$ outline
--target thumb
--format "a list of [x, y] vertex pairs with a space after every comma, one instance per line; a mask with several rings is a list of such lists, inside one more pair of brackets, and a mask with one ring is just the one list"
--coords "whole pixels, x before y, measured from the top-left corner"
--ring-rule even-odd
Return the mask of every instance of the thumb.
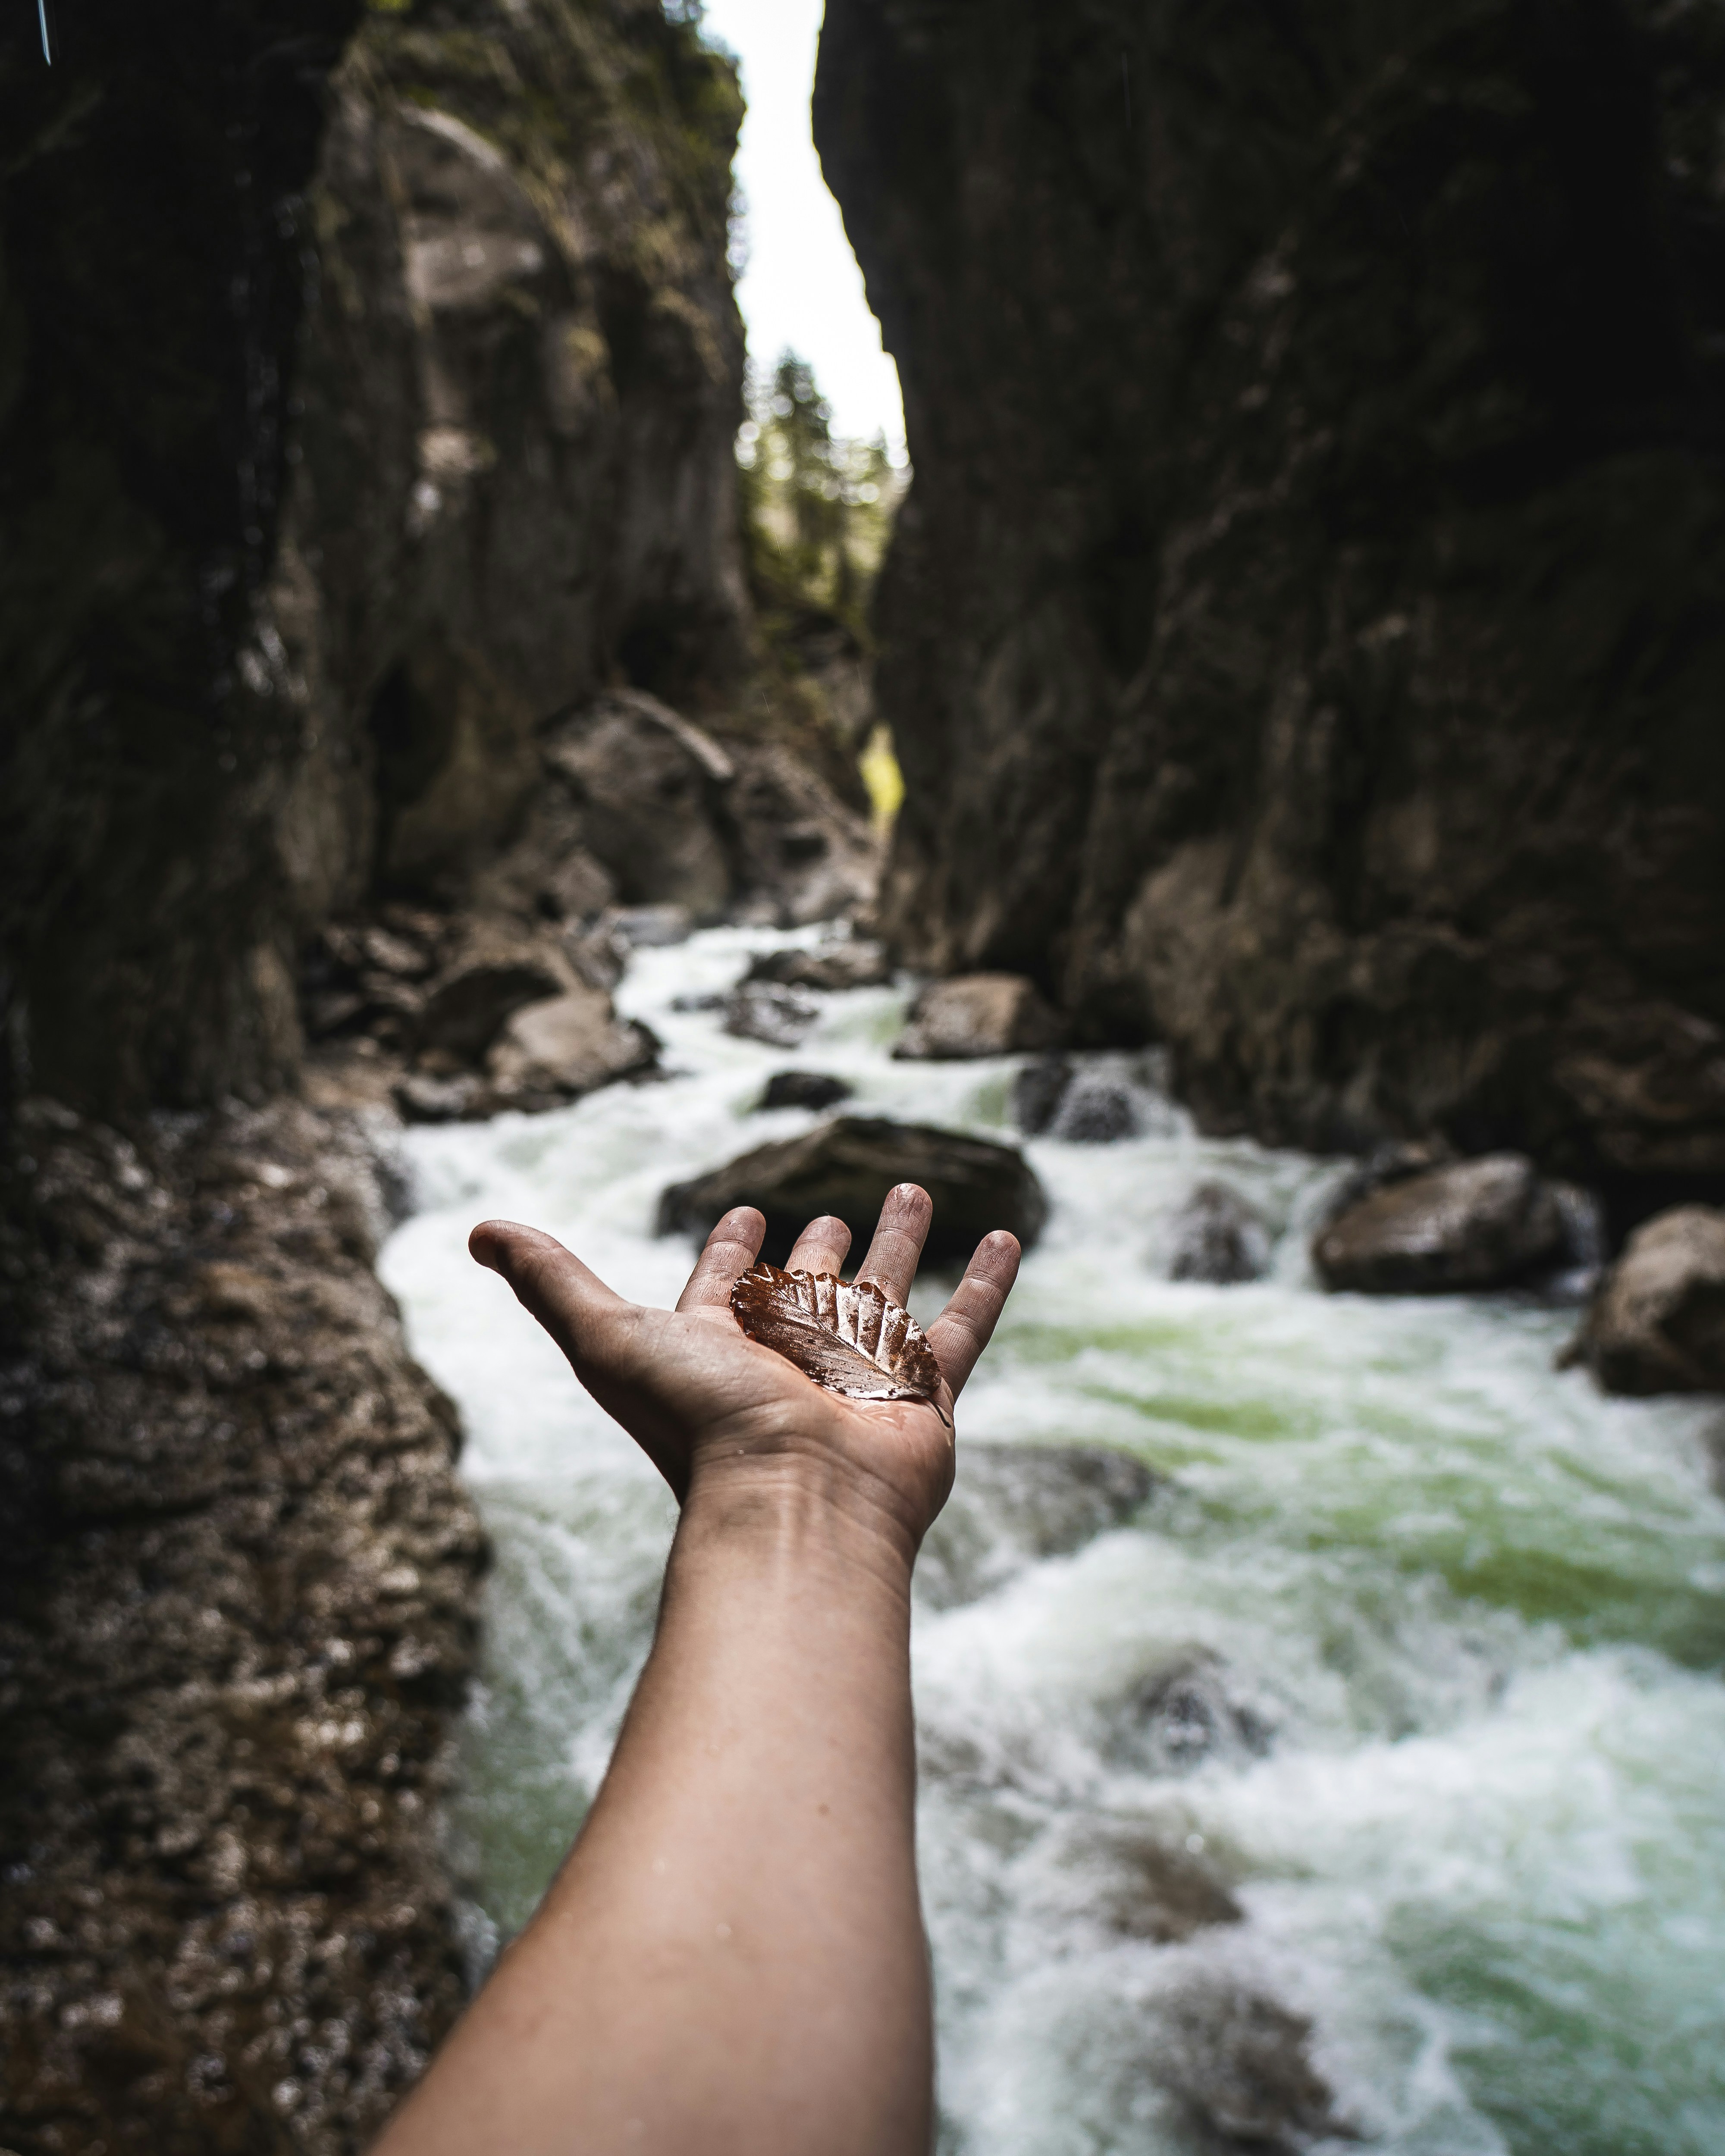
[[553, 1237], [533, 1228], [506, 1220], [486, 1220], [471, 1230], [468, 1248], [477, 1262], [498, 1273], [510, 1286], [520, 1303], [538, 1321], [580, 1373], [583, 1364], [606, 1359], [619, 1321], [634, 1308]]

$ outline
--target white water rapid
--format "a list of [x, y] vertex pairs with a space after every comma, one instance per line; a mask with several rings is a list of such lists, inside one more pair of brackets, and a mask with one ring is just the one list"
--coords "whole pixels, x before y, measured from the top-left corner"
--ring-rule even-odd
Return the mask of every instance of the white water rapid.
[[[918, 1606], [913, 1654], [922, 1748], [921, 1857], [939, 1998], [943, 2150], [964, 2156], [1183, 2156], [1218, 2146], [1146, 2059], [1191, 2050], [1193, 2002], [1256, 1995], [1312, 2024], [1308, 2056], [1350, 2134], [1316, 2145], [1443, 2156], [1722, 2156], [1725, 2112], [1725, 1507], [1708, 1485], [1705, 1407], [1608, 1400], [1552, 1361], [1574, 1317], [1507, 1298], [1368, 1300], [1316, 1291], [1303, 1254], [1334, 1164], [1200, 1138], [1166, 1108], [1155, 1133], [1103, 1147], [1029, 1141], [1053, 1214], [958, 1414], [961, 1468], [940, 1592]], [[792, 1065], [850, 1079], [855, 1108], [1005, 1137], [1011, 1061], [926, 1065], [888, 1059], [905, 995], [886, 989], [824, 997], [817, 1029], [791, 1054], [725, 1036], [713, 1012], [674, 1012], [672, 998], [726, 988], [778, 933], [725, 929], [634, 956], [618, 1003], [660, 1034], [668, 1080], [609, 1088], [558, 1114], [412, 1131], [406, 1142], [419, 1209], [389, 1242], [383, 1265], [422, 1360], [459, 1402], [470, 1435], [464, 1467], [495, 1541], [483, 1677], [466, 1723], [458, 1823], [490, 1938], [520, 1927], [564, 1851], [598, 1781], [649, 1637], [674, 1508], [655, 1478], [497, 1283], [465, 1255], [470, 1224], [501, 1213], [555, 1232], [627, 1296], [674, 1301], [691, 1253], [650, 1231], [662, 1185], [818, 1120], [807, 1111], [750, 1112], [769, 1073]], [[965, 1498], [965, 1441], [1118, 1447], [1156, 1476], [1139, 1509], [1068, 1553], [1040, 1558], [1022, 1521]], [[1224, 1289], [1163, 1278], [1169, 1214], [1200, 1179], [1234, 1185], [1281, 1231], [1269, 1279]], [[1191, 1892], [1241, 1914], [1174, 1937], [1146, 1915], [1172, 1862]]]

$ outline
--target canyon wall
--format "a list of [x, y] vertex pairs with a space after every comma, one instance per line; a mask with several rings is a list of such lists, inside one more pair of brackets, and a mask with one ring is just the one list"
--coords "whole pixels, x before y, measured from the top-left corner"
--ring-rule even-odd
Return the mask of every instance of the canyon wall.
[[1284, 6], [829, 0], [816, 90], [816, 138], [901, 378], [915, 478], [878, 598], [878, 694], [907, 778], [883, 909], [900, 951], [931, 970], [1005, 968], [1033, 974], [1091, 1040], [1165, 1040], [1181, 1090], [1208, 1127], [1329, 1148], [1437, 1130], [1468, 1149], [1512, 1142], [1626, 1194], [1629, 1208], [1725, 1177], [1725, 27], [1716, 10], [1644, 0], [1444, 0], [1419, 8], [1302, 0]]
[[732, 495], [742, 346], [726, 262], [730, 160], [741, 108], [733, 72], [652, 0], [358, 7], [348, 0], [195, 0], [162, 16], [82, 0], [50, 72], [24, 8], [0, 28], [0, 1522], [1, 2143], [23, 2155], [359, 2148], [413, 2078], [465, 1995], [458, 1906], [438, 1823], [449, 1731], [474, 1652], [484, 1538], [455, 1476], [454, 1412], [414, 1363], [372, 1261], [396, 1205], [387, 1110], [302, 1098], [300, 961], [326, 916], [393, 895], [458, 908], [528, 814], [544, 722], [624, 683], [702, 711], [745, 694], [752, 642]]

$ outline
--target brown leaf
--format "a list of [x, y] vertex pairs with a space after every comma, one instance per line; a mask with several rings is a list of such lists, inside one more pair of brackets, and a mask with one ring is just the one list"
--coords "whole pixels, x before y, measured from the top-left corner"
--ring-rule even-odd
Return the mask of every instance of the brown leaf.
[[781, 1353], [823, 1387], [850, 1399], [936, 1401], [942, 1378], [928, 1338], [914, 1318], [872, 1281], [846, 1283], [831, 1275], [783, 1270], [762, 1260], [741, 1276], [733, 1286], [730, 1304], [745, 1334]]

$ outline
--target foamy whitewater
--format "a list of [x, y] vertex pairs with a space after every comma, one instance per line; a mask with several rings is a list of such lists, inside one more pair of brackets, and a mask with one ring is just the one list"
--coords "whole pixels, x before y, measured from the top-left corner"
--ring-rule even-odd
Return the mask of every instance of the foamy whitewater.
[[[980, 1599], [917, 1610], [912, 1651], [922, 1748], [921, 1861], [939, 1996], [943, 2149], [958, 2156], [1184, 2156], [1206, 2145], [1145, 2070], [1147, 2031], [1194, 1982], [1240, 1983], [1312, 2021], [1311, 2056], [1356, 2137], [1317, 2145], [1440, 2156], [1722, 2156], [1725, 2132], [1725, 1507], [1708, 1484], [1705, 1404], [1610, 1401], [1552, 1363], [1575, 1317], [1507, 1298], [1368, 1300], [1317, 1292], [1304, 1252], [1337, 1165], [1202, 1137], [1164, 1103], [1151, 1135], [1104, 1147], [1029, 1141], [1053, 1214], [958, 1413], [961, 1496], [965, 1439], [1111, 1446], [1136, 1455], [1158, 1478], [1137, 1517], [1068, 1555], [1038, 1562], [1004, 1544]], [[688, 1245], [651, 1234], [663, 1185], [820, 1120], [807, 1111], [750, 1112], [774, 1070], [827, 1070], [855, 1085], [851, 1108], [1006, 1137], [1013, 1060], [935, 1065], [891, 1062], [904, 990], [823, 997], [818, 1028], [791, 1053], [726, 1037], [715, 1012], [675, 1012], [672, 999], [726, 988], [778, 933], [724, 929], [634, 957], [618, 1002], [663, 1040], [665, 1081], [609, 1088], [558, 1114], [409, 1132], [418, 1206], [383, 1259], [420, 1358], [459, 1402], [470, 1438], [463, 1466], [495, 1542], [483, 1676], [467, 1720], [456, 1832], [475, 1880], [480, 1953], [526, 1918], [591, 1800], [647, 1645], [675, 1509], [655, 1476], [464, 1244], [476, 1219], [503, 1214], [549, 1229], [628, 1296], [672, 1302], [691, 1262]], [[1233, 1185], [1280, 1230], [1270, 1278], [1227, 1288], [1163, 1278], [1171, 1214], [1202, 1180]], [[1115, 1922], [1121, 1846], [1136, 1835], [1189, 1854], [1235, 1897], [1245, 1918], [1156, 1945]], [[1161, 1674], [1185, 1668], [1223, 1704], [1189, 1744], [1150, 1742], [1141, 1707]], [[937, 1284], [912, 1299], [925, 1323], [944, 1299]]]

